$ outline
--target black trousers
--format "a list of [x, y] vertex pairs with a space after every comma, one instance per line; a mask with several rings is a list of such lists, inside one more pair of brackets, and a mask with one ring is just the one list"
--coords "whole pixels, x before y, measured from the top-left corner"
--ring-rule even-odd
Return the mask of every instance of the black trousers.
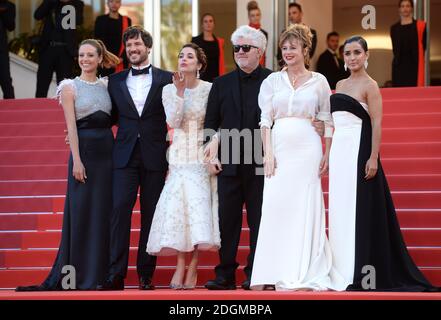
[[262, 199], [263, 195], [264, 175], [255, 175], [255, 168], [251, 165], [239, 165], [236, 176], [218, 176], [218, 183], [219, 207], [219, 218], [221, 238], [221, 247], [219, 251], [220, 263], [216, 266], [215, 270], [217, 278], [235, 281], [235, 274], [236, 270], [239, 265], [236, 260], [242, 227], [243, 205], [245, 204], [247, 212], [247, 220], [250, 231], [250, 251], [248, 256], [247, 265], [244, 270], [247, 279], [251, 279], [252, 270], [261, 216]]
[[129, 255], [131, 223], [132, 212], [137, 198], [138, 188], [140, 189], [141, 226], [137, 259], [137, 272], [139, 277], [152, 278], [156, 265], [156, 256], [149, 255], [146, 251], [146, 247], [155, 209], [165, 182], [166, 171], [149, 171], [144, 168], [139, 141], [133, 151], [127, 167], [120, 169], [114, 169], [113, 182], [113, 207], [110, 224], [111, 228], [110, 233], [110, 261], [109, 276], [112, 277], [118, 275], [125, 278], [127, 274]]
[[0, 86], [2, 90], [4, 99], [14, 99], [15, 95], [14, 94], [14, 89], [12, 83], [12, 79], [10, 73], [10, 67], [9, 52], [6, 50], [1, 49], [3, 50], [0, 50]]
[[72, 78], [73, 76], [73, 71], [74, 59], [68, 52], [67, 48], [64, 46], [49, 46], [39, 52], [39, 63], [37, 74], [37, 81], [36, 98], [43, 98], [47, 97], [48, 90], [53, 76], [53, 72], [56, 72], [56, 79], [58, 83], [65, 79]]

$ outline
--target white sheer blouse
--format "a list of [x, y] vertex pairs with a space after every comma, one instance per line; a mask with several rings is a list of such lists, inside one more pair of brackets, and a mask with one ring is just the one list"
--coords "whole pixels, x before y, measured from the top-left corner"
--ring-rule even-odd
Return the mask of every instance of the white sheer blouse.
[[270, 74], [264, 81], [261, 86], [258, 101], [261, 112], [261, 119], [260, 126], [263, 127], [271, 128], [275, 120], [286, 117], [315, 118], [325, 122], [325, 137], [332, 137], [333, 125], [330, 110], [330, 100], [331, 90], [326, 78], [321, 74], [316, 72], [312, 72], [312, 77], [297, 89], [293, 89], [286, 70]]

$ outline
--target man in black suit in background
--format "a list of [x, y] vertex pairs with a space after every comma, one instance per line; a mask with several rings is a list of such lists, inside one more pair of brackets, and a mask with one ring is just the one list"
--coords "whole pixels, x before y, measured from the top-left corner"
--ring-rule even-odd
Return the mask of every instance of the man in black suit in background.
[[[235, 62], [238, 68], [230, 73], [215, 79], [209, 95], [205, 123], [205, 129], [212, 132], [220, 130], [221, 134], [212, 136], [205, 150], [207, 160], [211, 162], [210, 171], [218, 174], [219, 216], [221, 239], [221, 247], [219, 251], [220, 263], [215, 269], [216, 279], [208, 281], [205, 287], [211, 290], [231, 290], [236, 289], [236, 270], [238, 266], [236, 259], [242, 225], [242, 210], [245, 203], [247, 210], [247, 219], [250, 230], [250, 251], [247, 265], [244, 270], [247, 279], [241, 284], [244, 289], [249, 289], [253, 262], [260, 222], [263, 192], [264, 176], [255, 171], [262, 166], [262, 146], [259, 127], [260, 115], [260, 109], [258, 105], [258, 95], [261, 83], [273, 71], [259, 66], [259, 60], [265, 51], [266, 39], [263, 33], [249, 26], [241, 26], [232, 35]], [[242, 141], [237, 137], [233, 137], [231, 142], [228, 132], [236, 129], [240, 131], [244, 130], [251, 132], [252, 141]], [[230, 150], [228, 160], [219, 153], [221, 164], [217, 156], [218, 150]], [[240, 144], [240, 150], [233, 148], [236, 141]], [[239, 161], [234, 161], [235, 155], [240, 157]], [[247, 156], [253, 160], [247, 163]], [[254, 151], [254, 146], [259, 149]]]
[[[290, 3], [288, 7], [288, 26], [294, 24], [303, 24], [302, 20], [303, 18], [303, 12], [302, 7], [300, 4], [296, 3]], [[310, 51], [310, 58], [312, 59], [313, 56], [315, 52], [317, 45], [317, 34], [316, 30], [310, 27], [311, 32], [313, 36], [312, 39], [312, 45]], [[279, 63], [279, 67], [283, 68], [284, 64], [282, 57], [282, 53], [280, 48], [278, 48], [277, 57]], [[281, 32], [283, 33], [286, 29], [285, 29]]]
[[10, 66], [8, 44], [7, 31], [13, 31], [15, 28], [15, 17], [16, 13], [14, 4], [6, 0], [0, 0], [0, 86], [3, 92], [3, 99], [14, 99], [14, 90], [10, 73]]
[[146, 251], [146, 247], [151, 225], [157, 202], [164, 185], [168, 164], [166, 158], [166, 152], [168, 148], [166, 117], [162, 101], [162, 90], [164, 86], [172, 82], [172, 74], [152, 66], [148, 58], [153, 42], [151, 35], [139, 26], [134, 26], [127, 29], [123, 36], [127, 56], [132, 67], [110, 76], [108, 84], [108, 89], [119, 128], [116, 137], [113, 154], [114, 169], [113, 182], [113, 209], [111, 214], [110, 247], [110, 263], [107, 280], [98, 290], [123, 290], [128, 266], [132, 209], [137, 199], [138, 189], [140, 187], [141, 227], [137, 259], [137, 269], [140, 290], [153, 290], [152, 279], [156, 264], [156, 256], [150, 256]]
[[335, 90], [337, 82], [349, 76], [349, 73], [344, 70], [344, 62], [338, 57], [337, 52], [339, 45], [339, 34], [334, 31], [327, 35], [327, 48], [320, 56], [317, 63], [317, 72], [322, 73], [327, 79], [331, 89]]
[[39, 43], [39, 55], [37, 77], [37, 82], [36, 97], [46, 97], [52, 78], [54, 70], [56, 73], [57, 83], [67, 78], [72, 78], [73, 72], [74, 59], [77, 55], [76, 28], [64, 28], [62, 21], [69, 21], [66, 17], [70, 12], [62, 12], [64, 6], [72, 6], [75, 10], [75, 22], [77, 26], [83, 24], [83, 13], [84, 3], [79, 0], [44, 0], [35, 12], [33, 17], [37, 20], [43, 20], [43, 27], [41, 37]]

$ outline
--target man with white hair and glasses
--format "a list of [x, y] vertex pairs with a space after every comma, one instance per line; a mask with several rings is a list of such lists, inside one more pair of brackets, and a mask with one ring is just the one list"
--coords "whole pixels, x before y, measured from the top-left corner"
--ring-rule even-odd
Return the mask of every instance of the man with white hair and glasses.
[[219, 218], [221, 237], [221, 247], [219, 251], [220, 263], [215, 269], [216, 278], [207, 282], [205, 287], [212, 290], [231, 290], [236, 289], [236, 270], [239, 265], [236, 259], [242, 225], [242, 210], [245, 203], [247, 211], [247, 220], [250, 231], [250, 251], [248, 257], [247, 265], [244, 270], [246, 278], [242, 285], [242, 289], [249, 289], [252, 267], [256, 245], [261, 213], [264, 177], [259, 171], [262, 166], [262, 146], [259, 128], [260, 114], [258, 103], [258, 95], [261, 83], [273, 71], [259, 66], [259, 61], [265, 51], [267, 41], [263, 33], [249, 26], [241, 26], [233, 33], [231, 38], [234, 52], [234, 58], [238, 68], [227, 74], [215, 79], [209, 96], [205, 122], [205, 129], [219, 133], [212, 136], [205, 149], [205, 157], [213, 174], [218, 174]]

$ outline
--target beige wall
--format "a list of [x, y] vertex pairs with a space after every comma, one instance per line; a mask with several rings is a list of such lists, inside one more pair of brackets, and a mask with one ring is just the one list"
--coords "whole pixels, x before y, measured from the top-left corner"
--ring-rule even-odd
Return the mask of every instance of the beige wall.
[[[10, 52], [10, 59], [11, 77], [12, 77], [15, 94], [16, 99], [29, 98], [34, 98], [36, 90], [36, 73], [38, 68], [37, 64], [20, 57]], [[54, 97], [56, 92], [56, 82], [54, 77], [51, 83], [48, 93], [48, 97]], [[0, 97], [3, 98], [1, 90], [0, 91]]]
[[215, 35], [225, 39], [225, 43], [224, 54], [226, 67], [226, 71], [234, 70], [235, 66], [232, 54], [232, 46], [230, 40], [231, 35], [234, 30], [236, 26], [236, 0], [199, 0], [199, 18], [205, 13], [210, 13], [215, 16], [216, 24]]
[[[368, 69], [371, 76], [381, 85], [386, 81], [391, 79], [391, 64], [393, 57], [389, 32], [390, 26], [399, 20], [397, 0], [372, 0], [368, 2], [376, 8], [376, 30], [364, 30], [361, 26], [361, 20], [363, 16], [361, 12], [362, 6], [366, 4], [366, 0], [334, 0], [334, 5], [333, 17], [334, 21], [334, 29], [340, 33], [342, 42], [349, 36], [357, 34], [361, 35], [366, 38], [370, 47], [370, 63]], [[441, 14], [441, 0], [431, 0], [431, 30], [430, 43], [431, 65], [431, 72], [432, 78], [441, 78], [441, 21], [439, 18]]]
[[301, 4], [304, 15], [303, 16], [303, 22], [311, 27], [317, 31], [317, 39], [318, 37], [317, 47], [315, 53], [311, 62], [312, 69], [315, 69], [316, 63], [319, 56], [326, 48], [326, 34], [332, 31], [333, 21], [333, 17], [332, 13], [333, 9], [333, 0], [301, 0], [295, 2]]
[[[389, 33], [390, 26], [397, 21], [398, 17], [397, 10], [397, 1], [393, 0], [372, 0], [369, 4], [373, 5], [376, 9], [376, 30], [364, 30], [361, 25], [361, 21], [364, 16], [361, 12], [362, 8], [367, 2], [363, 0], [334, 0], [334, 29], [340, 33], [341, 42], [343, 43], [345, 39], [353, 35], [360, 35], [366, 38], [369, 46], [370, 55], [368, 71], [381, 87], [387, 80], [391, 80], [391, 66], [392, 58], [391, 43]], [[374, 38], [379, 39], [379, 45], [375, 45]]]
[[[274, 40], [273, 36], [274, 32], [274, 0], [259, 0], [258, 3], [262, 13], [262, 28], [268, 32], [268, 41], [266, 55], [266, 66], [271, 69], [273, 69], [273, 64], [274, 50], [274, 46], [273, 44]], [[244, 25], [248, 25], [248, 19], [247, 4], [250, 0], [237, 0], [237, 26]]]

